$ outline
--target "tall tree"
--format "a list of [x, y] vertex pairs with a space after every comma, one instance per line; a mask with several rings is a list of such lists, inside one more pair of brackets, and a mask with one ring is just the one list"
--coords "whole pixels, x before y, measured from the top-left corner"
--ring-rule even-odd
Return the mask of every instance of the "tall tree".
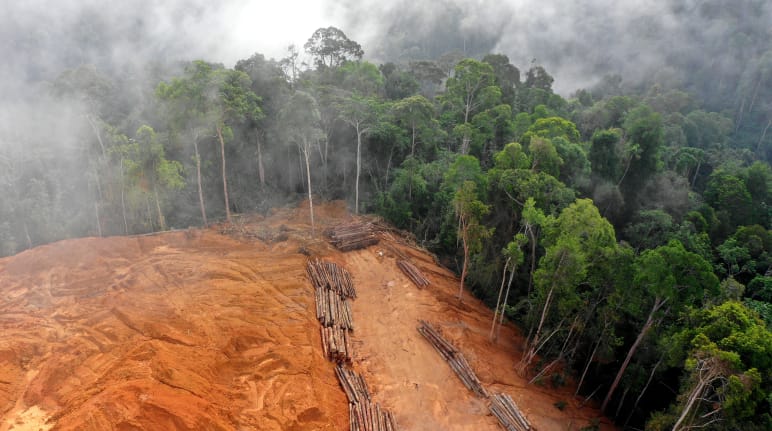
[[339, 118], [344, 122], [354, 129], [356, 136], [356, 167], [355, 190], [355, 213], [359, 214], [359, 189], [361, 169], [361, 158], [363, 137], [371, 133], [381, 119], [384, 110], [384, 106], [378, 99], [370, 97], [365, 97], [355, 94], [338, 99], [338, 104]]
[[305, 50], [314, 57], [315, 62], [319, 68], [332, 67], [336, 67], [341, 65], [346, 61], [361, 59], [364, 53], [360, 45], [356, 42], [348, 38], [343, 31], [335, 27], [331, 26], [330, 27], [317, 29], [304, 45]]
[[[688, 304], [697, 305], [707, 296], [712, 296], [718, 293], [719, 285], [717, 277], [713, 273], [710, 264], [697, 254], [687, 251], [678, 240], [671, 240], [668, 244], [643, 252], [635, 261], [635, 275], [633, 281], [634, 289], [630, 289], [626, 303], [628, 311], [636, 317], [645, 319], [636, 338], [631, 345], [602, 403], [601, 410], [605, 411], [626, 370], [642, 341], [651, 329], [658, 326], [671, 312], [676, 313]], [[640, 312], [649, 312], [645, 317]]]
[[[228, 69], [202, 61], [195, 61], [186, 67], [185, 75], [172, 79], [169, 83], [163, 82], [158, 86], [157, 93], [163, 99], [172, 103], [175, 118], [181, 117], [197, 126], [206, 125], [214, 128], [220, 145], [221, 166], [226, 222], [231, 222], [228, 190], [226, 160], [225, 153], [225, 141], [233, 136], [231, 126], [246, 120], [257, 120], [262, 114], [259, 105], [259, 98], [250, 90], [251, 80], [244, 72]], [[202, 194], [200, 193], [202, 212], [204, 211]]]
[[460, 281], [458, 299], [461, 300], [463, 292], [464, 283], [467, 273], [470, 254], [479, 252], [482, 246], [482, 241], [492, 235], [492, 230], [485, 227], [481, 222], [482, 217], [489, 212], [489, 207], [482, 202], [477, 197], [477, 184], [472, 181], [465, 181], [456, 192], [453, 201], [454, 210], [458, 220], [458, 235], [462, 239], [463, 259], [462, 271]]
[[684, 318], [684, 327], [670, 338], [672, 361], [683, 366], [685, 372], [680, 396], [671, 410], [672, 414], [656, 415], [652, 421], [662, 425], [672, 426], [673, 431], [701, 428], [714, 429], [769, 429], [772, 424], [768, 395], [772, 389], [772, 381], [765, 371], [772, 367], [772, 333], [752, 311], [736, 301], [728, 301], [710, 308], [692, 310]]
[[434, 107], [431, 102], [424, 97], [419, 95], [415, 95], [395, 102], [392, 109], [396, 120], [410, 131], [411, 148], [410, 155], [414, 157], [415, 153], [416, 143], [420, 136], [421, 129], [427, 127], [430, 123], [434, 114]]
[[442, 96], [442, 101], [454, 114], [460, 117], [460, 123], [456, 128], [462, 139], [460, 151], [463, 155], [468, 152], [471, 139], [471, 133], [472, 127], [469, 123], [473, 116], [481, 110], [495, 105], [501, 97], [501, 89], [495, 85], [495, 76], [491, 65], [472, 59], [464, 59], [455, 66], [453, 76], [446, 81], [446, 93]]
[[304, 156], [305, 164], [312, 235], [315, 235], [315, 226], [314, 217], [311, 173], [309, 157], [313, 147], [319, 140], [324, 138], [324, 134], [320, 126], [320, 114], [316, 100], [308, 93], [297, 90], [291, 97], [280, 113], [280, 122], [288, 140], [296, 145]]
[[160, 195], [180, 190], [184, 185], [184, 180], [182, 174], [182, 166], [179, 162], [166, 159], [164, 148], [158, 140], [155, 131], [147, 125], [143, 125], [137, 131], [134, 139], [116, 149], [122, 154], [124, 160], [123, 164], [134, 186], [153, 199], [155, 206], [159, 229], [166, 230], [167, 226]]

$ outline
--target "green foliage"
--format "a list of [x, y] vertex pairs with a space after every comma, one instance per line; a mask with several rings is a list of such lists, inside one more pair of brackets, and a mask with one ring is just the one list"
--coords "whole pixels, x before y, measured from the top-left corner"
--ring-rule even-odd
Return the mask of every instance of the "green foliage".
[[304, 45], [305, 50], [313, 57], [317, 67], [338, 67], [346, 61], [361, 59], [364, 53], [360, 45], [356, 42], [349, 39], [344, 32], [337, 28], [331, 27], [317, 29]]
[[560, 173], [560, 168], [563, 163], [563, 159], [561, 159], [554, 145], [550, 139], [536, 137], [532, 139], [528, 148], [532, 163], [532, 170], [545, 173], [557, 178]]
[[679, 423], [690, 423], [696, 426], [706, 418], [705, 414], [711, 412], [718, 407], [722, 410], [718, 412], [734, 429], [745, 429], [747, 424], [763, 424], [768, 428], [772, 423], [768, 393], [772, 390], [772, 380], [768, 374], [758, 372], [772, 368], [772, 334], [755, 313], [737, 301], [729, 301], [707, 309], [694, 309], [687, 317], [688, 323], [683, 330], [674, 336], [672, 342], [681, 343], [682, 352], [689, 352], [683, 360], [687, 374], [683, 380], [680, 402], [671, 418], [679, 417]]
[[341, 87], [351, 92], [364, 96], [374, 96], [383, 92], [384, 80], [379, 70], [374, 64], [364, 61], [351, 61], [343, 63], [335, 72], [343, 77], [339, 80], [341, 83]]
[[625, 117], [624, 128], [627, 135], [629, 144], [626, 157], [628, 159], [626, 173], [622, 182], [622, 188], [627, 208], [632, 210], [641, 204], [638, 199], [641, 190], [647, 179], [657, 172], [661, 165], [662, 135], [662, 121], [660, 115], [654, 112], [647, 106], [642, 106], [629, 111]]
[[508, 144], [499, 152], [494, 156], [495, 168], [500, 170], [517, 169], [529, 169], [532, 163], [530, 158], [523, 150], [522, 146], [519, 143], [513, 142]]
[[[700, 256], [685, 249], [681, 243], [676, 240], [672, 240], [665, 245], [641, 253], [634, 263], [636, 273], [632, 283], [640, 290], [635, 290], [635, 295], [648, 302], [668, 301], [668, 308], [678, 310], [685, 304], [696, 305], [705, 297], [715, 296], [719, 291], [718, 279], [713, 273], [709, 263]], [[636, 303], [630, 302], [631, 311], [638, 312], [642, 311]]]
[[[76, 153], [47, 154], [35, 130], [20, 130], [2, 137], [29, 142], [23, 153], [0, 147], [0, 253], [5, 254], [68, 236], [146, 232], [161, 227], [197, 224], [197, 199], [205, 217], [204, 200], [233, 194], [232, 211], [264, 211], [274, 205], [293, 202], [313, 181], [314, 191], [326, 199], [359, 199], [359, 185], [364, 191], [359, 208], [373, 208], [398, 227], [410, 230], [419, 242], [453, 265], [463, 251], [472, 290], [482, 296], [494, 291], [506, 260], [511, 264], [512, 294], [504, 308], [513, 320], [530, 326], [541, 338], [528, 337], [545, 364], [559, 359], [562, 372], [540, 377], [539, 382], [562, 380], [564, 373], [588, 371], [582, 394], [590, 393], [589, 381], [607, 386], [628, 352], [630, 362], [619, 381], [620, 420], [630, 412], [637, 428], [645, 410], [672, 400], [672, 408], [651, 417], [649, 428], [672, 429], [699, 381], [698, 365], [714, 364], [724, 373], [715, 383], [722, 408], [715, 429], [753, 429], [748, 418], [755, 416], [757, 429], [767, 424], [769, 364], [764, 363], [763, 332], [747, 311], [724, 305], [738, 299], [772, 325], [772, 241], [769, 204], [772, 182], [769, 158], [769, 53], [742, 54], [732, 62], [744, 70], [706, 82], [726, 99], [708, 101], [695, 84], [679, 89], [665, 73], [646, 78], [661, 85], [636, 84], [627, 77], [609, 75], [568, 102], [552, 91], [553, 79], [544, 68], [532, 63], [523, 76], [505, 55], [488, 54], [480, 62], [456, 52], [431, 60], [377, 66], [362, 60], [362, 47], [331, 26], [317, 30], [305, 46], [316, 67], [301, 71], [298, 51], [290, 47], [287, 58], [277, 62], [255, 53], [232, 68], [197, 60], [179, 68], [152, 68], [156, 97], [127, 71], [109, 73], [89, 65], [63, 72], [48, 88], [56, 101], [76, 102], [85, 122], [67, 128], [73, 135], [56, 137]], [[680, 387], [681, 397], [644, 393], [646, 388]], [[714, 412], [701, 401], [688, 419]], [[233, 187], [225, 191], [226, 173]], [[626, 241], [618, 245], [615, 231]]]
[[501, 89], [495, 85], [495, 75], [491, 65], [472, 59], [464, 59], [455, 66], [453, 76], [446, 81], [446, 93], [441, 96], [441, 102], [457, 116], [461, 123], [468, 123], [475, 114], [483, 110], [496, 105], [501, 97]]
[[753, 210], [751, 197], [742, 178], [723, 170], [719, 170], [712, 173], [708, 181], [704, 195], [706, 201], [715, 211], [718, 223], [712, 236], [714, 240], [721, 240], [725, 238], [735, 230], [737, 226], [751, 224]]
[[550, 139], [559, 137], [563, 137], [572, 143], [578, 143], [580, 140], [580, 136], [575, 124], [570, 121], [560, 117], [537, 118], [534, 123], [529, 128], [522, 138], [524, 145], [528, 146], [533, 137], [538, 137]]
[[632, 245], [638, 249], [649, 249], [666, 244], [669, 239], [673, 237], [673, 232], [675, 228], [672, 217], [667, 213], [661, 210], [643, 210], [638, 212], [631, 223], [624, 230], [625, 237]]
[[621, 135], [619, 131], [614, 128], [609, 130], [601, 130], [594, 133], [592, 137], [592, 141], [588, 157], [591, 164], [593, 174], [610, 181], [617, 181], [621, 176], [621, 160], [617, 146], [621, 139]]

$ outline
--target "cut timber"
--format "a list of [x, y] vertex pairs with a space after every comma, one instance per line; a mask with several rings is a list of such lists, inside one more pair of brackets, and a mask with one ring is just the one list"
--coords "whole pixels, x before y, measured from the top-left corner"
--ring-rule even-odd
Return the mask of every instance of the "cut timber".
[[495, 394], [491, 399], [491, 403], [489, 406], [490, 411], [499, 421], [504, 428], [508, 431], [530, 431], [535, 430], [519, 409], [514, 401], [506, 394]]
[[440, 354], [450, 366], [469, 390], [481, 397], [486, 398], [490, 396], [477, 377], [462, 354], [457, 350], [447, 341], [433, 328], [425, 321], [421, 320], [418, 330]]
[[347, 270], [336, 264], [334, 262], [324, 261], [317, 259], [309, 259], [306, 268], [310, 279], [315, 288], [319, 289], [328, 288], [334, 290], [341, 296], [347, 298], [355, 298], [356, 294], [350, 274]]
[[338, 363], [351, 362], [352, 356], [352, 351], [351, 344], [347, 330], [337, 327], [321, 327], [321, 333], [322, 343], [325, 356], [331, 361]]
[[331, 243], [337, 248], [342, 251], [350, 251], [364, 248], [378, 243], [379, 239], [376, 234], [376, 228], [370, 223], [353, 222], [339, 225], [332, 228], [328, 233]]
[[326, 262], [316, 259], [307, 261], [306, 269], [315, 291], [316, 314], [318, 319], [324, 327], [338, 327], [350, 330], [354, 328], [351, 308], [348, 299], [355, 296], [354, 286], [348, 271], [331, 262]]
[[397, 264], [404, 274], [410, 278], [411, 280], [417, 287], [422, 288], [427, 287], [430, 283], [429, 281], [410, 261], [401, 259], [397, 260]]
[[372, 402], [368, 388], [362, 376], [351, 370], [339, 365], [336, 368], [336, 374], [343, 389], [349, 401], [349, 419], [351, 431], [395, 431], [398, 429], [393, 414], [389, 411], [381, 407], [380, 404]]

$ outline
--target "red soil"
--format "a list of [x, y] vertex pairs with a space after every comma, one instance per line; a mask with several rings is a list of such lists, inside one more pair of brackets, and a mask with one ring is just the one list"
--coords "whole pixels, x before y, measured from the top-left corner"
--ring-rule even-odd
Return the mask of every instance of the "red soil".
[[[365, 375], [375, 399], [393, 411], [402, 430], [500, 430], [483, 401], [470, 393], [416, 330], [418, 318], [431, 321], [462, 351], [488, 389], [509, 393], [538, 430], [577, 430], [599, 415], [598, 411], [580, 407], [569, 386], [556, 391], [529, 384], [514, 372], [520, 338], [512, 327], [503, 328], [498, 344], [487, 339], [492, 312], [466, 292], [463, 303], [455, 298], [458, 280], [449, 272], [435, 265], [430, 255], [390, 239], [368, 249], [346, 253], [337, 252], [319, 236], [311, 238], [305, 207], [243, 222], [223, 236], [218, 227], [148, 236], [76, 239], [35, 248], [0, 261], [0, 431], [75, 430], [343, 430], [348, 428], [347, 403], [330, 364], [323, 357], [311, 285], [305, 277], [305, 251], [339, 262], [352, 273], [359, 297], [353, 302], [355, 368]], [[396, 267], [394, 249], [408, 254], [433, 284], [420, 291]], [[318, 207], [316, 216], [322, 227], [350, 218], [340, 203]], [[568, 403], [562, 412], [553, 405], [559, 400]]]

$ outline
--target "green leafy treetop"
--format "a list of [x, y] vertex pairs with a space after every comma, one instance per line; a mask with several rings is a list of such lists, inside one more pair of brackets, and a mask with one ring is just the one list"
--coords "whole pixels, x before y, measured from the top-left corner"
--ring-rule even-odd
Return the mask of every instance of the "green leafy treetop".
[[360, 45], [356, 42], [348, 38], [343, 31], [335, 27], [331, 26], [330, 27], [317, 29], [304, 45], [305, 50], [314, 57], [314, 60], [318, 68], [330, 68], [342, 65], [345, 61], [361, 59], [364, 53]]

